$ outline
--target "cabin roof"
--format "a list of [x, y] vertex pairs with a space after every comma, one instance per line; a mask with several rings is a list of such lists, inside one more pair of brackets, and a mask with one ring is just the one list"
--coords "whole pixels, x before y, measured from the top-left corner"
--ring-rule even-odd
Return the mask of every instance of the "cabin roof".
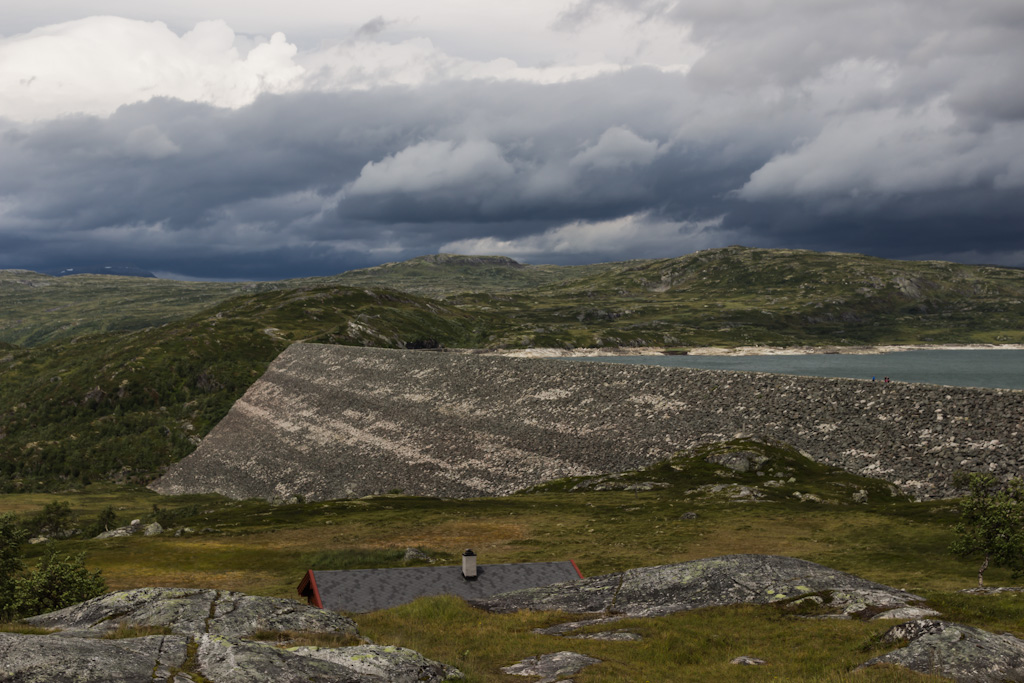
[[355, 570], [308, 570], [298, 587], [299, 594], [308, 598], [310, 604], [329, 610], [362, 613], [402, 605], [424, 596], [448, 594], [471, 600], [516, 590], [545, 586], [557, 583], [581, 579], [582, 575], [572, 560], [561, 562], [546, 562], [478, 565], [476, 580], [464, 579], [459, 565]]

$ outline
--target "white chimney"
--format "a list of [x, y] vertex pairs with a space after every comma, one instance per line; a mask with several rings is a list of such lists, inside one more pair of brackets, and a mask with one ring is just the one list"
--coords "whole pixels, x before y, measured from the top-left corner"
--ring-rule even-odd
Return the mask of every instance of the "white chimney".
[[465, 580], [475, 580], [477, 577], [477, 560], [476, 555], [471, 549], [467, 549], [462, 556], [462, 574]]

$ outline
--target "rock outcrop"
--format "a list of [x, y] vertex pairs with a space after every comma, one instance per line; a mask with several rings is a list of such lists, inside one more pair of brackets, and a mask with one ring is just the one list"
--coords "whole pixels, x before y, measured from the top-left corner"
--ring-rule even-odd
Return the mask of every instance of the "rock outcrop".
[[536, 656], [501, 669], [501, 672], [510, 675], [541, 677], [535, 683], [553, 683], [560, 680], [566, 681], [564, 677], [574, 675], [587, 666], [600, 663], [601, 660], [578, 653], [567, 651], [562, 651]]
[[765, 555], [733, 555], [698, 560], [679, 564], [640, 568], [544, 587], [511, 592], [472, 602], [476, 606], [493, 612], [511, 612], [525, 609], [577, 613], [603, 613], [639, 617], [658, 616], [694, 609], [743, 603], [764, 604], [811, 598], [823, 608], [847, 616], [872, 616], [923, 601], [919, 596], [800, 559]]
[[293, 600], [246, 595], [242, 593], [207, 589], [172, 588], [142, 588], [111, 593], [56, 611], [23, 620], [34, 626], [60, 629], [63, 635], [99, 636], [114, 631], [123, 623], [139, 626], [168, 628], [172, 634], [206, 633], [236, 637], [245, 637], [256, 631], [313, 631], [356, 635], [356, 627], [353, 621], [336, 613], [311, 607]]
[[[747, 373], [304, 344], [293, 344], [279, 357], [190, 456], [175, 465], [151, 487], [162, 494], [217, 493], [236, 498], [325, 500], [399, 491], [412, 495], [455, 497], [503, 495], [558, 478], [636, 470], [675, 455], [679, 450], [745, 433], [794, 446], [813, 459], [863, 475], [886, 479], [917, 499], [954, 495], [951, 474], [957, 470], [992, 472], [1005, 478], [1024, 469], [1024, 392]], [[749, 459], [727, 463], [736, 468], [758, 467]]]
[[345, 683], [436, 683], [464, 678], [457, 670], [427, 659], [405, 648], [370, 646], [283, 649], [270, 644], [210, 634], [151, 636], [114, 640], [87, 638], [0, 633], [0, 683], [26, 683], [58, 681], [74, 681], [78, 683], [151, 683], [155, 680], [191, 683], [202, 680], [220, 683]]
[[[8, 681], [21, 683], [70, 680], [85, 683], [173, 681], [179, 683], [207, 680], [222, 683], [306, 682], [327, 683], [411, 683], [448, 681], [464, 678], [459, 671], [404, 648], [372, 645], [337, 647], [283, 647], [247, 638], [272, 632], [285, 632], [289, 636], [314, 633], [357, 637], [356, 624], [346, 617], [289, 600], [213, 590], [168, 588], [145, 588], [112, 593], [54, 612], [26, 619], [30, 625], [59, 630], [49, 635], [0, 634], [0, 683]], [[112, 639], [123, 627], [141, 632], [161, 630], [167, 634]]]
[[1024, 641], [1010, 635], [998, 635], [976, 628], [959, 624], [935, 620], [918, 620], [895, 626], [883, 635], [882, 642], [899, 643], [909, 641], [906, 646], [865, 662], [861, 668], [879, 664], [890, 664], [907, 668], [922, 673], [936, 674], [963, 683], [1001, 683], [1007, 681], [1024, 681]]

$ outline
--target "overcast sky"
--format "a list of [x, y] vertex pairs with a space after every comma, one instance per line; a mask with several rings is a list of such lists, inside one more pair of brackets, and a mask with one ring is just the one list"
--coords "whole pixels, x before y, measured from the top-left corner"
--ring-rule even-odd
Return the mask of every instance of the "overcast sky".
[[171, 277], [267, 279], [326, 274], [429, 253], [502, 254], [530, 263], [576, 263], [674, 256], [730, 244], [858, 252], [896, 258], [927, 258], [1024, 266], [1024, 3], [1019, 0], [442, 0], [290, 0], [286, 3], [263, 0], [13, 0], [0, 6], [0, 267], [51, 271], [70, 266], [133, 264]]

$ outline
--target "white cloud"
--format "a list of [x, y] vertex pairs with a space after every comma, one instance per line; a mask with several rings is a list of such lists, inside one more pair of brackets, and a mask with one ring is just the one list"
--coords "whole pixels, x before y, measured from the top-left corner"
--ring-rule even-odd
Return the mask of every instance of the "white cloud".
[[752, 200], [783, 197], [847, 196], [853, 199], [964, 188], [981, 185], [1005, 188], [1021, 184], [1024, 178], [1019, 160], [1024, 153], [1024, 123], [999, 123], [980, 131], [963, 126], [945, 102], [940, 100], [918, 109], [892, 108], [859, 112], [829, 121], [818, 135], [792, 152], [776, 156], [751, 175], [749, 180], [737, 193], [739, 197]]
[[695, 222], [685, 221], [679, 222], [657, 219], [646, 211], [606, 221], [597, 222], [575, 221], [550, 229], [542, 233], [510, 239], [488, 237], [458, 240], [441, 246], [439, 252], [475, 255], [502, 255], [536, 261], [540, 257], [584, 254], [600, 255], [615, 259], [677, 255], [700, 249], [727, 244], [729, 236], [717, 230], [721, 225], [723, 219]]
[[236, 35], [224, 21], [203, 21], [180, 37], [161, 22], [143, 22], [114, 17], [92, 17], [37, 29], [25, 34], [0, 40], [0, 115], [19, 121], [30, 121], [80, 113], [107, 116], [120, 106], [161, 96], [234, 108], [249, 104], [262, 92], [284, 92], [297, 88], [304, 69], [293, 61], [298, 49], [279, 32], [243, 56], [235, 46]]
[[658, 142], [644, 139], [624, 127], [614, 127], [606, 130], [601, 136], [598, 142], [577, 154], [570, 163], [577, 166], [587, 166], [598, 169], [611, 169], [651, 163], [658, 154]]
[[460, 143], [449, 141], [427, 141], [407, 148], [380, 161], [368, 163], [348, 189], [349, 195], [367, 195], [391, 193], [415, 193], [449, 188], [458, 189], [461, 184], [478, 183], [482, 180], [500, 181], [511, 177], [515, 172], [514, 168], [504, 157], [500, 148], [492, 142], [481, 140], [471, 140]]
[[[411, 6], [399, 5], [407, 18], [400, 21], [377, 17], [368, 22], [380, 31], [354, 31], [352, 36], [341, 37], [302, 52], [278, 30], [267, 40], [237, 34], [224, 20], [204, 20], [180, 35], [161, 21], [145, 21], [112, 16], [94, 16], [46, 26], [0, 40], [0, 115], [18, 121], [32, 121], [79, 113], [107, 116], [120, 106], [162, 96], [232, 108], [248, 105], [260, 94], [301, 90], [334, 91], [393, 86], [416, 86], [448, 80], [501, 80], [552, 84], [588, 78], [621, 69], [625, 65], [648, 65], [654, 68], [684, 72], [699, 52], [692, 49], [663, 50], [665, 36], [642, 31], [631, 39], [604, 41], [600, 30], [574, 34], [560, 33], [534, 18], [531, 26], [520, 12], [513, 13], [521, 36], [531, 36], [543, 55], [535, 64], [523, 63], [505, 53], [482, 59], [448, 51], [436, 45], [433, 34], [457, 48], [464, 46], [434, 23], [410, 14]], [[388, 35], [391, 24], [403, 27], [393, 38]], [[464, 38], [480, 31], [463, 25]], [[624, 53], [618, 48], [634, 44]], [[353, 9], [352, 21], [360, 17]]]

